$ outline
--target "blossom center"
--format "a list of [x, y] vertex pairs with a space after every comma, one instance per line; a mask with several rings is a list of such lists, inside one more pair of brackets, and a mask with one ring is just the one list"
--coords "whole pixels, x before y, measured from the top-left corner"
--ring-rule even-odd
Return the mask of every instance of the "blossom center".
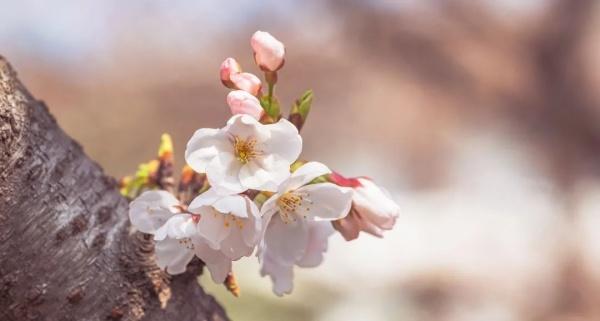
[[236, 157], [241, 163], [245, 164], [258, 156], [260, 152], [256, 148], [256, 144], [257, 142], [255, 138], [251, 138], [244, 139], [234, 135], [233, 142], [234, 152]]
[[[278, 198], [276, 203], [278, 208], [280, 209], [279, 214], [284, 223], [288, 223], [291, 221], [296, 221], [297, 216], [302, 216], [306, 218], [306, 212], [310, 211], [310, 207], [313, 203], [310, 199], [310, 195], [306, 192], [293, 191], [285, 193]], [[296, 210], [301, 207], [302, 207], [301, 212]]]
[[280, 209], [286, 212], [293, 212], [301, 204], [302, 200], [302, 196], [296, 194], [291, 192], [288, 192], [279, 197], [278, 201], [277, 199], [277, 204]]
[[278, 198], [277, 205], [280, 209], [280, 215], [283, 221], [287, 224], [291, 220], [295, 221], [295, 217], [290, 214], [296, 213], [295, 211], [301, 204], [303, 200], [302, 196], [292, 192], [287, 192]]

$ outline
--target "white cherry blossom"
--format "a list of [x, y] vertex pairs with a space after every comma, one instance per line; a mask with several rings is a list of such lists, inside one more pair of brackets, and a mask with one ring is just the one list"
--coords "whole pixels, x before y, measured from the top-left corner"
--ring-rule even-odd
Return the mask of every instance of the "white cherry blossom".
[[279, 295], [291, 292], [291, 275], [293, 265], [299, 265], [312, 263], [318, 265], [321, 260], [321, 254], [326, 247], [326, 237], [315, 237], [310, 235], [316, 234], [313, 229], [322, 225], [317, 223], [325, 223], [326, 227], [330, 225], [329, 221], [337, 220], [347, 215], [351, 205], [352, 193], [350, 189], [343, 188], [331, 183], [324, 183], [308, 184], [316, 178], [331, 172], [325, 165], [315, 162], [308, 162], [298, 169], [285, 181], [280, 185], [276, 193], [267, 200], [261, 208], [264, 230], [264, 236], [259, 249], [259, 258], [262, 264], [261, 273], [270, 276], [274, 282], [274, 292]]
[[[171, 274], [179, 274], [185, 272], [187, 265], [195, 255], [204, 261], [214, 281], [221, 284], [231, 270], [232, 261], [252, 254], [260, 232], [260, 221], [258, 217], [258, 209], [247, 197], [238, 195], [216, 195], [209, 190], [207, 195], [202, 194], [192, 201], [191, 208], [185, 211], [177, 199], [167, 191], [147, 191], [134, 200], [130, 205], [129, 217], [133, 225], [142, 232], [154, 235], [157, 265]], [[244, 224], [238, 224], [218, 242], [219, 246], [215, 247], [215, 240], [207, 236], [206, 230], [212, 230], [214, 218], [225, 215], [237, 216], [232, 222]]]
[[252, 254], [261, 234], [261, 221], [259, 211], [255, 203], [245, 196], [237, 195], [232, 195], [222, 196], [217, 194], [215, 190], [211, 189], [197, 197], [191, 202], [188, 208], [188, 212], [199, 213], [201, 218], [196, 225], [196, 231], [199, 236], [203, 238], [211, 249], [219, 251], [232, 260], [237, 260], [244, 256], [249, 256]]
[[204, 128], [195, 132], [187, 145], [185, 156], [188, 165], [196, 171], [206, 173], [210, 185], [221, 193], [240, 193], [248, 189], [253, 189], [267, 191], [276, 191], [278, 185], [290, 176], [289, 167], [299, 156], [302, 146], [302, 140], [295, 126], [285, 119], [281, 119], [277, 123], [265, 125], [248, 115], [235, 115], [229, 119], [225, 128], [217, 129]]

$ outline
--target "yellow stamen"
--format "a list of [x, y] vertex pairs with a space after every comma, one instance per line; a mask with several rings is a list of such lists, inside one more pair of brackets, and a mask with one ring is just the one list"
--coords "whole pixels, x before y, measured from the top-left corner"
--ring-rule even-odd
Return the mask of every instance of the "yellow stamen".
[[256, 148], [256, 139], [251, 138], [244, 139], [234, 135], [233, 140], [233, 145], [236, 158], [242, 163], [245, 164], [258, 156], [260, 152]]
[[301, 204], [303, 199], [302, 196], [296, 194], [291, 192], [288, 192], [284, 194], [277, 200], [277, 204], [280, 209], [284, 212], [288, 213], [290, 212], [294, 212], [297, 207]]

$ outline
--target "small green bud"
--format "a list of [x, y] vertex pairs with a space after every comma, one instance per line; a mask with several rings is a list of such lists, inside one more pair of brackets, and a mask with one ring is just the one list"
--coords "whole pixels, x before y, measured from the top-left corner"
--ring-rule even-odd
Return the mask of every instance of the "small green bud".
[[297, 99], [292, 107], [288, 120], [292, 122], [300, 131], [303, 126], [310, 111], [312, 105], [313, 97], [313, 90], [308, 90], [298, 99]]

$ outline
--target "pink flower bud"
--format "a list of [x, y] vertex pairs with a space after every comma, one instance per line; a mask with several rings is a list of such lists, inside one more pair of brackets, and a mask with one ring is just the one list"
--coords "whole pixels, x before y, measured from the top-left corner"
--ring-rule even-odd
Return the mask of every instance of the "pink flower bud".
[[256, 75], [249, 73], [236, 73], [230, 75], [230, 79], [236, 89], [243, 90], [255, 96], [257, 96], [260, 91], [261, 87], [261, 81]]
[[387, 192], [378, 186], [369, 179], [361, 177], [357, 178], [346, 178], [336, 173], [332, 173], [329, 180], [338, 185], [352, 188], [354, 192], [352, 202], [352, 206], [349, 214], [344, 218], [333, 222], [334, 228], [339, 231], [346, 240], [352, 240], [357, 238], [361, 230], [375, 236], [383, 237], [383, 230], [391, 230], [395, 224], [399, 211], [398, 205], [392, 200]]
[[237, 74], [241, 72], [241, 67], [237, 61], [233, 58], [228, 58], [223, 61], [220, 67], [220, 77], [223, 84], [228, 88], [237, 89], [231, 79], [231, 76]]
[[258, 120], [262, 117], [263, 109], [259, 101], [256, 97], [249, 93], [245, 91], [241, 90], [236, 90], [230, 92], [227, 97], [227, 102], [233, 115], [240, 114], [245, 114], [249, 115]]
[[285, 49], [283, 44], [267, 32], [256, 31], [251, 38], [251, 46], [254, 52], [254, 57], [257, 64], [263, 71], [277, 71], [284, 65], [284, 59]]

